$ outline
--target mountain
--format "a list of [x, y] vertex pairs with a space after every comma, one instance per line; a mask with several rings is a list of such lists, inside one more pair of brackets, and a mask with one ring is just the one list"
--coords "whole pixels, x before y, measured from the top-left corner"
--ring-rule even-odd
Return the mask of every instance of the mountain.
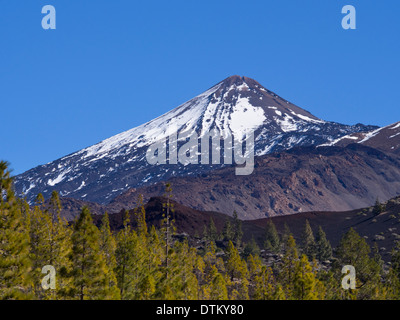
[[372, 147], [385, 152], [395, 153], [400, 154], [400, 122], [396, 122], [396, 123], [380, 128], [375, 129], [367, 132], [361, 132], [355, 133], [341, 137], [329, 143], [322, 145], [327, 146], [346, 146], [353, 143], [357, 143]]
[[[400, 194], [400, 156], [395, 154], [387, 154], [373, 148], [359, 144], [352, 144], [346, 147], [302, 147], [257, 157], [253, 174], [248, 176], [237, 176], [233, 167], [228, 167], [189, 177], [176, 177], [169, 180], [173, 188], [174, 199], [181, 204], [203, 211], [217, 211], [231, 216], [234, 210], [242, 220], [246, 220], [294, 214], [310, 211], [342, 211], [351, 210], [372, 205], [377, 198], [384, 201]], [[142, 194], [146, 200], [154, 196], [161, 196], [164, 192], [164, 183], [160, 182], [149, 186], [133, 188], [118, 196], [107, 205], [107, 211], [112, 212], [134, 207], [138, 195]]]
[[[214, 128], [222, 137], [233, 136], [241, 139], [246, 130], [254, 130], [255, 142], [255, 156], [261, 156], [273, 152], [290, 149], [295, 146], [307, 146], [324, 144], [349, 134], [373, 130], [378, 127], [360, 125], [350, 126], [322, 120], [266, 89], [256, 81], [246, 77], [232, 76], [222, 81], [203, 93], [161, 116], [142, 125], [112, 137], [94, 145], [44, 165], [39, 166], [15, 177], [15, 189], [18, 195], [25, 196], [30, 202], [41, 192], [47, 199], [53, 190], [57, 190], [61, 196], [104, 204], [133, 187], [145, 186], [169, 179], [174, 176], [185, 176], [202, 174], [223, 167], [223, 165], [186, 165], [180, 164], [150, 165], [146, 159], [146, 153], [150, 145], [167, 137], [172, 131], [194, 133], [202, 137]], [[186, 141], [182, 141], [177, 146], [181, 145]]]
[[[351, 228], [355, 229], [359, 234], [365, 238], [371, 247], [376, 243], [379, 247], [382, 258], [386, 261], [390, 261], [391, 257], [390, 253], [391, 249], [400, 238], [399, 220], [400, 206], [400, 197], [395, 197], [382, 204], [385, 209], [379, 214], [375, 215], [373, 207], [369, 207], [348, 211], [322, 211], [306, 212], [290, 215], [242, 221], [243, 241], [248, 242], [254, 238], [262, 249], [265, 241], [265, 229], [269, 221], [273, 222], [280, 234], [284, 234], [285, 226], [288, 226], [297, 243], [301, 243], [301, 238], [306, 219], [315, 233], [321, 225], [328, 239], [334, 247], [338, 246], [341, 237]], [[190, 238], [201, 236], [205, 226], [208, 226], [212, 217], [218, 232], [221, 232], [226, 221], [233, 221], [230, 216], [213, 211], [203, 211], [190, 208], [172, 200], [175, 209], [172, 217], [175, 221], [176, 230], [177, 234], [186, 234]], [[163, 218], [163, 204], [167, 199], [160, 197], [152, 197], [145, 206], [147, 225], [159, 227]], [[122, 210], [109, 215], [110, 225], [113, 230], [122, 229], [125, 212]], [[102, 215], [93, 215], [95, 225], [101, 226]], [[134, 211], [129, 210], [133, 217]], [[135, 226], [133, 218], [131, 224]]]

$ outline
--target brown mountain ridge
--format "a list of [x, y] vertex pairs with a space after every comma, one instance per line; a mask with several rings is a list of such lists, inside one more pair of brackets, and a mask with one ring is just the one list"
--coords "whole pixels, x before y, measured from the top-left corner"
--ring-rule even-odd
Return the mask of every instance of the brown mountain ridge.
[[[356, 209], [372, 205], [377, 198], [385, 201], [400, 194], [400, 157], [395, 154], [384, 153], [376, 149], [359, 144], [353, 144], [343, 147], [297, 148], [256, 158], [254, 173], [248, 176], [236, 176], [232, 166], [201, 175], [169, 179], [173, 187], [174, 198], [177, 202], [201, 211], [216, 211], [231, 215], [235, 210], [241, 219], [247, 220], [312, 211], [343, 211]], [[146, 201], [154, 196], [162, 196], [164, 191], [164, 183], [160, 182], [143, 188], [133, 188], [117, 197], [106, 207], [111, 212], [133, 207], [139, 194], [143, 195]]]

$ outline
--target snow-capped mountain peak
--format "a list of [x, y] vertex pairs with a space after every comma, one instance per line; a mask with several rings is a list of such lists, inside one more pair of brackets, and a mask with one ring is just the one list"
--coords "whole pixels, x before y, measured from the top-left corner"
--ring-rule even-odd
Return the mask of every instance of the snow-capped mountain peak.
[[53, 190], [58, 190], [62, 196], [66, 196], [105, 203], [130, 188], [153, 183], [177, 175], [191, 175], [215, 169], [215, 166], [148, 165], [145, 155], [147, 148], [155, 142], [168, 136], [174, 132], [195, 132], [200, 137], [215, 129], [224, 137], [229, 136], [240, 138], [249, 130], [253, 130], [255, 134], [255, 154], [259, 155], [303, 145], [316, 145], [328, 142], [351, 133], [370, 130], [375, 128], [361, 125], [349, 126], [322, 120], [268, 90], [256, 81], [247, 77], [230, 76], [199, 95], [155, 119], [144, 124], [109, 138], [94, 145], [57, 160], [30, 170], [15, 177], [15, 191], [32, 201], [40, 191], [45, 197], [50, 195]]

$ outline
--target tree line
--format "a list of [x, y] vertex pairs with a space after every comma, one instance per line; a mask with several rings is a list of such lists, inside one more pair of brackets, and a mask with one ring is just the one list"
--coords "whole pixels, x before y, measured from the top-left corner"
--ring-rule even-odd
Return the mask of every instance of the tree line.
[[[104, 214], [101, 225], [97, 227], [93, 222], [91, 213], [87, 207], [82, 208], [79, 216], [71, 223], [62, 218], [60, 200], [57, 192], [53, 192], [47, 204], [40, 193], [32, 205], [14, 195], [12, 178], [6, 162], [0, 162], [0, 299], [36, 299], [40, 300], [73, 299], [85, 300], [89, 299], [136, 300], [156, 299], [209, 300], [244, 299], [277, 300], [371, 299], [398, 299], [400, 295], [400, 245], [394, 247], [390, 269], [386, 270], [376, 248], [371, 249], [363, 238], [352, 229], [344, 234], [337, 248], [332, 248], [321, 227], [315, 235], [307, 221], [298, 245], [288, 227], [281, 235], [270, 220], [265, 231], [265, 241], [261, 249], [254, 240], [247, 243], [242, 242], [241, 222], [235, 215], [232, 221], [227, 220], [222, 232], [218, 233], [212, 220], [203, 233], [202, 247], [198, 248], [190, 245], [188, 240], [178, 240], [174, 237], [175, 227], [171, 214], [174, 210], [172, 202], [172, 189], [170, 184], [166, 184], [163, 222], [159, 228], [147, 226], [145, 208], [141, 196], [133, 213], [126, 211], [122, 229], [111, 231], [108, 213]], [[356, 289], [344, 290], [341, 285], [343, 275], [340, 269], [345, 265], [353, 265], [356, 271]], [[56, 272], [54, 279], [55, 289], [48, 289], [43, 283], [46, 274], [42, 272], [44, 266], [52, 266]], [[271, 264], [265, 263], [266, 255], [278, 258]], [[225, 244], [222, 248], [215, 243], [222, 239]]]

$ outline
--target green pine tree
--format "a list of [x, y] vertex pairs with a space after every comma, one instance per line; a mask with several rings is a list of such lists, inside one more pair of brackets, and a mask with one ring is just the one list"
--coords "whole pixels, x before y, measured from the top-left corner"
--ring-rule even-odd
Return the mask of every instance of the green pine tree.
[[350, 290], [343, 295], [346, 297], [351, 297], [354, 293], [358, 299], [371, 299], [376, 297], [377, 291], [377, 281], [381, 271], [378, 262], [370, 257], [371, 250], [365, 239], [358, 234], [353, 228], [350, 228], [348, 232], [343, 235], [337, 248], [336, 253], [338, 260], [336, 268], [340, 278], [342, 276], [341, 271], [341, 267], [345, 265], [350, 265], [354, 267], [356, 271], [356, 290]]
[[81, 212], [78, 219], [75, 221], [72, 236], [72, 250], [70, 257], [72, 268], [70, 275], [72, 276], [72, 285], [70, 293], [73, 298], [83, 300], [106, 299], [110, 297], [109, 285], [107, 277], [108, 271], [105, 260], [100, 250], [100, 232], [93, 223], [89, 209], [85, 206]]
[[281, 239], [281, 245], [283, 248], [284, 253], [286, 250], [286, 246], [288, 243], [289, 237], [292, 236], [291, 230], [290, 229], [286, 222], [284, 225], [282, 236]]
[[228, 277], [228, 284], [229, 288], [228, 292], [230, 296], [230, 299], [249, 299], [248, 292], [248, 271], [247, 267], [246, 262], [241, 259], [238, 251], [235, 247], [231, 241], [230, 241], [228, 245], [227, 250], [226, 272]]
[[301, 239], [301, 244], [302, 252], [307, 255], [308, 259], [312, 259], [315, 257], [316, 251], [316, 247], [314, 235], [308, 220], [306, 220], [305, 223], [304, 228], [302, 232]]
[[318, 260], [322, 262], [328, 260], [332, 257], [332, 248], [330, 242], [327, 240], [326, 235], [321, 226], [319, 226], [318, 232], [317, 232], [315, 240], [316, 250], [316, 257]]
[[138, 234], [139, 235], [143, 236], [147, 236], [148, 232], [146, 221], [146, 214], [143, 201], [143, 195], [141, 194], [138, 196], [137, 205], [134, 211], [134, 212], [136, 219]]
[[296, 263], [296, 265], [293, 282], [293, 298], [297, 300], [320, 300], [324, 299], [324, 292], [325, 290], [322, 283], [318, 280], [308, 260], [306, 255], [302, 255], [301, 259]]
[[233, 230], [233, 242], [237, 245], [235, 246], [240, 247], [241, 242], [243, 235], [242, 225], [242, 221], [239, 219], [236, 211], [234, 211], [233, 216], [233, 226], [232, 224]]
[[223, 240], [230, 241], [234, 241], [234, 230], [231, 222], [229, 218], [227, 219], [226, 220], [223, 228], [222, 235]]
[[275, 225], [271, 219], [269, 219], [265, 230], [265, 237], [264, 248], [268, 251], [275, 253], [279, 252], [280, 248], [280, 239], [276, 228]]
[[375, 204], [373, 208], [373, 213], [374, 215], [378, 215], [384, 211], [385, 209], [383, 204], [381, 203], [380, 202], [378, 197], [375, 202]]
[[29, 275], [31, 267], [31, 263], [29, 259], [29, 235], [24, 221], [22, 212], [15, 197], [12, 185], [12, 180], [7, 162], [0, 161], [0, 299], [25, 299], [30, 297], [28, 289], [30, 280]]
[[226, 282], [223, 276], [218, 270], [215, 266], [211, 266], [209, 280], [203, 287], [203, 296], [205, 300], [227, 300], [228, 298], [228, 293], [226, 285]]
[[218, 232], [213, 219], [211, 216], [208, 227], [205, 225], [204, 224], [204, 228], [203, 237], [208, 241], [214, 241], [218, 240]]
[[281, 265], [279, 267], [280, 272], [278, 276], [279, 278], [279, 283], [281, 284], [285, 294], [285, 297], [289, 297], [292, 296], [294, 288], [294, 280], [297, 263], [299, 258], [295, 240], [294, 240], [293, 236], [290, 235], [285, 246], [286, 251], [282, 259]]
[[69, 257], [71, 250], [71, 231], [66, 220], [61, 217], [61, 210], [62, 208], [58, 193], [54, 190], [49, 201], [49, 206], [44, 209], [44, 218], [46, 222], [48, 237], [44, 240], [48, 242], [46, 244], [43, 252], [47, 265], [50, 265], [54, 267], [56, 271], [56, 290], [47, 290], [46, 295], [48, 299], [59, 299], [64, 298], [68, 293], [70, 285], [70, 280], [68, 276], [68, 273], [71, 267]]
[[[171, 215], [174, 211], [174, 206], [171, 200], [173, 196], [172, 191], [172, 187], [170, 183], [165, 183], [165, 190], [164, 197], [166, 198], [166, 202], [163, 205], [164, 212], [163, 215], [164, 218], [162, 222], [162, 232], [164, 233], [165, 249], [165, 256], [164, 267], [165, 279], [168, 279], [170, 271], [169, 264], [170, 249], [172, 244], [172, 236], [175, 232], [174, 219], [172, 219]], [[170, 291], [166, 291], [167, 293]]]
[[116, 276], [114, 272], [116, 265], [116, 259], [115, 255], [116, 249], [116, 241], [110, 229], [109, 217], [106, 211], [102, 219], [102, 223], [100, 229], [100, 251], [105, 261], [108, 272], [106, 275], [106, 280], [107, 290], [109, 291], [109, 295], [111, 299], [120, 299], [120, 293], [118, 289], [118, 285]]
[[130, 222], [130, 213], [126, 210], [123, 224], [124, 226], [122, 230], [120, 230], [116, 237], [117, 243], [115, 255], [116, 259], [116, 265], [115, 272], [117, 279], [121, 299], [124, 300], [133, 299], [137, 292], [138, 281], [137, 272], [138, 265], [137, 261], [139, 257], [137, 252], [138, 242], [138, 238], [136, 232], [131, 229]]
[[242, 254], [245, 260], [251, 255], [252, 256], [259, 256], [260, 254], [260, 249], [255, 240], [253, 236], [251, 241], [244, 246], [243, 252]]

